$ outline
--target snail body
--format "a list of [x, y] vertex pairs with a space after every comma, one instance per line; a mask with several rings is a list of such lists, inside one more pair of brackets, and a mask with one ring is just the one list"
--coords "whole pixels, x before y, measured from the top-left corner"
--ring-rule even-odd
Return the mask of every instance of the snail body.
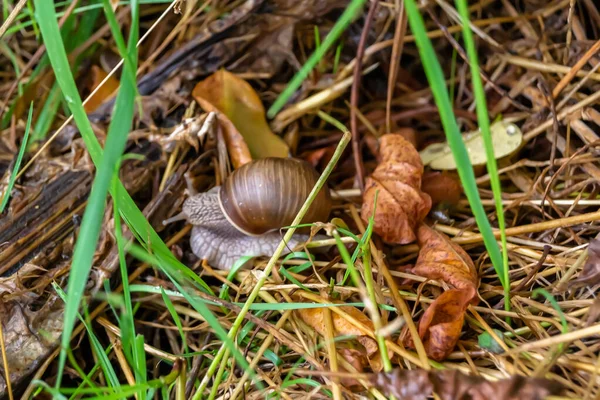
[[[191, 237], [191, 247], [195, 255], [222, 269], [228, 269], [242, 256], [254, 257], [273, 254], [282, 237], [278, 229], [291, 225], [320, 176], [307, 162], [288, 158], [264, 158], [248, 163], [233, 172], [223, 184], [208, 191], [188, 198], [183, 204], [183, 214], [193, 226]], [[316, 197], [301, 223], [324, 221], [328, 218], [331, 207], [331, 199], [328, 190], [321, 190]], [[302, 239], [306, 239], [305, 235], [297, 235], [287, 247], [295, 247]]]

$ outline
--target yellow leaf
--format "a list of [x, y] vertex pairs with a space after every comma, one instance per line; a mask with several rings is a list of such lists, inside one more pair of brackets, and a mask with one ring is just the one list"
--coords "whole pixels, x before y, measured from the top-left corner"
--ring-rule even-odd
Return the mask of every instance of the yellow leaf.
[[[370, 337], [363, 334], [363, 332], [347, 320], [336, 313], [331, 313], [335, 332], [333, 333], [337, 336], [356, 336], [358, 342], [362, 344], [366, 351], [366, 356], [371, 358], [378, 350], [378, 346], [376, 341]], [[325, 323], [325, 314], [322, 308], [300, 309], [297, 312], [304, 322], [311, 326], [320, 334], [324, 336], [326, 332]], [[349, 306], [343, 306], [339, 308], [374, 332], [374, 325], [370, 319], [356, 308]]]
[[271, 131], [265, 117], [265, 110], [260, 98], [249, 83], [233, 74], [223, 70], [219, 70], [204, 80], [198, 83], [194, 89], [193, 96], [204, 109], [207, 102], [228, 118], [243, 137], [254, 159], [269, 157], [288, 157], [289, 149], [285, 142]]

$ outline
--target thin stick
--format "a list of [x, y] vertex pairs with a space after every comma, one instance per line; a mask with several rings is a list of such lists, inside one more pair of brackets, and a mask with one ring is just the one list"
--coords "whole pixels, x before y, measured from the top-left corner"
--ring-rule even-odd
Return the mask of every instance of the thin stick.
[[6, 390], [8, 393], [9, 400], [13, 400], [13, 394], [11, 384], [10, 376], [10, 372], [5, 346], [2, 323], [0, 321], [0, 348], [2, 355], [2, 357], [4, 368], [6, 384]]
[[[339, 372], [338, 362], [335, 339], [334, 338], [334, 326], [331, 312], [329, 308], [324, 308], [323, 311], [325, 326], [325, 335], [326, 347], [328, 352], [329, 358], [330, 370], [333, 372]], [[337, 378], [333, 378], [331, 383], [332, 383], [333, 400], [342, 400], [342, 394], [339, 379]]]
[[[564, 119], [571, 114], [576, 112], [585, 107], [595, 103], [600, 99], [600, 91], [597, 91], [593, 94], [588, 96], [574, 105], [560, 112], [556, 117], [557, 120], [560, 121]], [[535, 128], [523, 135], [523, 143], [526, 143], [547, 129], [551, 127], [554, 122], [552, 117], [543, 123], [539, 125]]]
[[2, 38], [5, 33], [23, 7], [24, 7], [27, 1], [28, 0], [19, 0], [19, 1], [15, 7], [11, 12], [6, 20], [0, 27], [0, 38]]
[[556, 98], [565, 87], [585, 65], [600, 49], [600, 39], [594, 43], [594, 44], [581, 58], [569, 71], [561, 80], [554, 89], [552, 93], [553, 98]]
[[570, 48], [572, 40], [573, 15], [575, 6], [575, 0], [570, 0], [569, 11], [567, 19], [567, 27], [566, 40], [565, 51], [563, 59], [563, 64], [567, 64], [570, 53]]
[[[514, 227], [506, 229], [506, 236], [512, 236], [537, 232], [590, 222], [600, 220], [600, 211], [569, 217], [552, 220], [521, 226]], [[457, 237], [453, 238], [453, 242], [460, 244], [469, 244], [482, 242], [483, 238], [481, 234], [475, 234], [467, 237]], [[500, 231], [496, 230], [492, 232], [496, 238], [500, 238]]]
[[379, 0], [372, 0], [359, 41], [356, 57], [356, 62], [354, 70], [351, 94], [350, 122], [352, 135], [352, 147], [356, 172], [356, 179], [361, 192], [364, 190], [364, 169], [362, 161], [362, 156], [360, 148], [360, 139], [357, 124], [357, 115], [356, 110], [358, 106], [358, 97], [361, 80], [361, 75], [363, 57], [365, 49], [367, 37], [374, 14], [378, 7]]
[[561, 343], [565, 343], [595, 335], [600, 334], [600, 324], [596, 324], [589, 327], [555, 336], [550, 337], [533, 342], [525, 343], [515, 348], [509, 350], [505, 355], [510, 355], [538, 348], [547, 347]]
[[404, 0], [400, 0], [398, 4], [399, 8], [393, 42], [389, 76], [388, 83], [386, 105], [386, 132], [391, 133], [391, 106], [394, 90], [396, 86], [396, 81], [402, 55], [405, 38], [407, 24], [407, 20], [404, 7]]
[[[292, 223], [292, 227], [288, 230], [263, 271], [257, 271], [256, 275], [258, 280], [255, 286], [233, 324], [229, 332], [228, 337], [233, 340], [237, 334], [245, 317], [258, 295], [262, 287], [265, 283], [277, 261], [293, 235], [295, 231], [294, 226], [299, 225], [311, 204], [334, 168], [351, 138], [350, 134], [346, 129], [332, 158], [301, 209]], [[197, 400], [201, 398], [211, 378], [214, 374], [227, 348], [225, 343], [223, 343], [209, 367], [192, 399]], [[330, 117], [319, 111], [319, 116], [329, 121]], [[213, 382], [217, 386], [220, 382]]]

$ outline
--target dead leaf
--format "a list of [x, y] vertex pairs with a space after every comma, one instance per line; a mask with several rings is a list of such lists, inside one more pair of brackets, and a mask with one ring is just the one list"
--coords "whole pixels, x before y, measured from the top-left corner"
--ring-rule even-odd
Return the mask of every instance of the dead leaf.
[[424, 174], [422, 180], [421, 190], [426, 193], [431, 197], [433, 207], [439, 204], [450, 205], [455, 205], [459, 202], [462, 192], [460, 181], [449, 174], [445, 172], [429, 171]]
[[420, 249], [417, 261], [413, 269], [413, 273], [430, 279], [441, 280], [459, 289], [475, 291], [478, 285], [477, 271], [471, 258], [460, 246], [453, 242], [444, 234], [431, 228], [423, 224], [418, 228], [418, 237]]
[[[512, 154], [519, 149], [523, 140], [523, 135], [521, 130], [517, 125], [501, 120], [491, 125], [490, 130], [494, 152], [494, 157], [498, 159]], [[420, 152], [423, 163], [434, 169], [441, 170], [451, 170], [456, 169], [456, 163], [453, 155], [447, 142], [432, 144]], [[482, 135], [480, 130], [475, 130], [464, 135], [463, 139], [467, 148], [471, 163], [475, 166], [485, 165], [487, 161], [487, 157]]]
[[[333, 311], [331, 315], [336, 336], [357, 336], [356, 340], [365, 347], [367, 359], [378, 352], [378, 346], [375, 340], [368, 336], [364, 335], [362, 331], [360, 330], [347, 320]], [[322, 308], [311, 308], [309, 309], [301, 309], [297, 311], [303, 321], [315, 329], [320, 335], [325, 336], [326, 330], [325, 319], [325, 314]], [[339, 307], [339, 309], [346, 313], [364, 325], [370, 330], [374, 331], [374, 326], [372, 321], [363, 313], [354, 307], [347, 306]]]
[[415, 149], [418, 147], [417, 133], [415, 129], [411, 128], [403, 127], [405, 128], [400, 128], [393, 133], [400, 135], [412, 144]]
[[[426, 310], [419, 323], [419, 335], [422, 340], [429, 358], [440, 361], [447, 357], [453, 350], [460, 336], [464, 320], [464, 315], [469, 304], [477, 304], [478, 300], [477, 293], [478, 280], [476, 270], [472, 260], [462, 248], [448, 239], [443, 233], [434, 230], [425, 225], [420, 225], [418, 232], [419, 244], [421, 248], [413, 273], [430, 279], [441, 280], [455, 287], [442, 293]], [[406, 346], [413, 347], [411, 336], [406, 336]]]
[[442, 400], [540, 400], [552, 395], [560, 395], [564, 389], [560, 383], [546, 379], [517, 376], [493, 382], [478, 376], [468, 376], [457, 370], [434, 370], [430, 371], [418, 370], [406, 370], [396, 369], [390, 372], [374, 374], [371, 379], [372, 384], [388, 396], [394, 396], [400, 399], [417, 400], [428, 398], [434, 393]]
[[433, 391], [433, 386], [429, 378], [428, 372], [424, 370], [411, 370], [395, 369], [388, 373], [383, 372], [372, 375], [371, 379], [371, 383], [389, 397], [393, 396], [397, 399], [410, 400], [422, 400], [430, 396]]
[[371, 176], [366, 179], [361, 216], [365, 223], [373, 215], [375, 196], [378, 191], [376, 210], [374, 215], [375, 225], [374, 230], [388, 243], [406, 244], [412, 242], [416, 239], [415, 228], [425, 218], [431, 207], [431, 197], [421, 191], [421, 180], [424, 169], [418, 153], [412, 144], [399, 134], [386, 134], [381, 137], [379, 152], [381, 161]]
[[455, 289], [451, 289], [442, 293], [430, 306], [423, 315], [419, 323], [419, 335], [423, 342], [427, 355], [434, 360], [440, 361], [444, 359], [452, 352], [458, 341], [462, 330], [466, 308], [472, 296], [472, 292]]
[[[89, 100], [84, 106], [86, 113], [92, 113], [119, 88], [120, 82], [112, 75], [98, 90]], [[90, 88], [90, 92], [93, 92], [108, 75], [103, 69], [95, 65], [91, 66], [92, 82]]]
[[577, 279], [572, 280], [569, 284], [570, 289], [588, 285], [589, 286], [593, 286], [600, 283], [600, 240], [595, 238], [590, 240], [588, 248], [588, 259]]
[[255, 159], [269, 157], [288, 157], [289, 149], [283, 139], [273, 133], [270, 129], [265, 118], [265, 112], [264, 107], [258, 95], [249, 83], [233, 74], [223, 70], [219, 70], [195, 86], [192, 95], [206, 112], [214, 111], [218, 113], [218, 117], [223, 127], [229, 151], [232, 158], [238, 160], [233, 164], [237, 168], [245, 163], [248, 156], [244, 151], [241, 142], [246, 145], [250, 156]]
[[[337, 351], [340, 356], [352, 366], [356, 371], [348, 371], [342, 367], [340, 369], [341, 372], [357, 373], [361, 373], [364, 371], [364, 367], [367, 365], [367, 360], [363, 353], [355, 349], [343, 348]], [[351, 390], [354, 389], [363, 389], [363, 385], [355, 378], [343, 378], [339, 380], [343, 386]]]

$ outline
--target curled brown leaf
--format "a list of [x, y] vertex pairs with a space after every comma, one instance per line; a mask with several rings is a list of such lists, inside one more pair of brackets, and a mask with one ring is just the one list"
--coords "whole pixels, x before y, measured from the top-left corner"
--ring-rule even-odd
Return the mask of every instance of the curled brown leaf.
[[456, 370], [435, 370], [431, 371], [417, 370], [406, 370], [396, 369], [390, 372], [374, 374], [371, 379], [373, 385], [389, 396], [394, 396], [399, 399], [412, 400], [429, 398], [434, 392], [442, 400], [540, 400], [552, 395], [560, 395], [564, 388], [560, 383], [546, 379], [517, 376], [493, 382], [478, 376], [468, 376]]
[[[472, 260], [462, 248], [449, 240], [444, 234], [436, 231], [425, 225], [420, 225], [418, 232], [418, 238], [421, 249], [413, 272], [418, 275], [437, 280], [442, 280], [456, 288], [444, 292], [433, 302], [425, 312], [419, 323], [419, 335], [422, 340], [429, 357], [436, 360], [443, 360], [451, 353], [459, 339], [464, 321], [464, 315], [469, 304], [474, 304], [478, 303], [477, 292], [478, 279], [476, 270]], [[406, 335], [406, 344], [412, 347], [412, 339]]]
[[445, 359], [452, 351], [456, 345], [460, 336], [464, 321], [464, 317], [467, 305], [472, 297], [472, 292], [455, 289], [451, 289], [442, 293], [430, 306], [423, 315], [419, 323], [419, 335], [423, 342], [427, 355], [431, 358], [439, 361]]
[[[354, 370], [349, 371], [342, 367], [340, 371], [344, 372], [353, 373], [361, 373], [364, 371], [364, 367], [369, 364], [364, 354], [356, 349], [343, 348], [338, 350], [338, 352], [341, 356], [348, 364], [352, 366]], [[363, 385], [355, 378], [345, 377], [340, 380], [340, 383], [347, 388], [351, 390], [354, 389], [362, 389]]]
[[471, 258], [460, 246], [453, 242], [444, 234], [431, 228], [423, 224], [418, 228], [418, 240], [420, 248], [419, 255], [413, 271], [416, 274], [431, 279], [444, 281], [459, 289], [472, 290], [474, 295], [478, 282], [477, 271]]
[[456, 205], [460, 199], [462, 191], [460, 181], [446, 172], [429, 171], [423, 174], [421, 190], [426, 193], [431, 197], [433, 206], [440, 204], [449, 205]]
[[[421, 180], [424, 168], [419, 155], [414, 146], [401, 135], [395, 134], [382, 135], [380, 142], [380, 163], [371, 176], [366, 179], [361, 216], [365, 222], [373, 215], [375, 223], [374, 230], [388, 243], [406, 244], [416, 240], [415, 228], [425, 218], [431, 207], [431, 197], [421, 191]], [[376, 193], [378, 193], [377, 202], [374, 215], [375, 199]]]

